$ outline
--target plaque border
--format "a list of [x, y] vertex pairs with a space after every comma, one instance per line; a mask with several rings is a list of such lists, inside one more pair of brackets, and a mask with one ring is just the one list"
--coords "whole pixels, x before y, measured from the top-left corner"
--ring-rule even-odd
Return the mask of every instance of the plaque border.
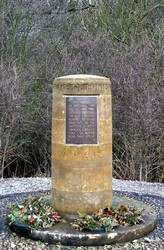
[[[79, 94], [81, 95], [75, 94], [77, 95], [73, 94], [72, 95], [68, 94], [70, 95], [63, 95], [65, 98], [65, 124], [64, 129], [65, 129], [64, 133], [65, 137], [65, 145], [68, 146], [98, 146], [99, 144], [99, 138], [98, 133], [99, 135], [98, 130], [99, 132], [98, 119], [99, 121], [98, 116], [99, 118], [98, 109], [98, 99], [99, 95], [95, 94], [96, 95], [92, 94], [94, 95], [89, 94], [87, 95], [83, 95]], [[96, 97], [97, 101], [97, 122], [96, 120], [97, 124], [97, 142], [95, 143], [88, 143], [80, 144], [76, 143], [78, 144], [74, 143], [66, 143], [66, 124], [67, 120], [66, 115], [67, 117], [66, 106], [66, 98], [68, 97]]]

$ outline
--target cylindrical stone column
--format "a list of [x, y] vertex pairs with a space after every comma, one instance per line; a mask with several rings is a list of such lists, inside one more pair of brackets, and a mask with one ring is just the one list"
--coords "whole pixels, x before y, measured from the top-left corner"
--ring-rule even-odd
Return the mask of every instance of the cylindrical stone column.
[[84, 212], [88, 214], [96, 212], [100, 209], [112, 205], [112, 118], [111, 95], [111, 84], [109, 78], [91, 75], [70, 75], [56, 78], [53, 84], [53, 101], [52, 124], [52, 188], [51, 192], [52, 198], [52, 206], [58, 211], [66, 215], [76, 215], [80, 212]]

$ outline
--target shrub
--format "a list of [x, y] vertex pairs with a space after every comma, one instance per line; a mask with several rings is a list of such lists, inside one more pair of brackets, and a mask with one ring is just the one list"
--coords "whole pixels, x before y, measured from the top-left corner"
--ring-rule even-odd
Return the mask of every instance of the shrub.
[[83, 73], [100, 75], [110, 77], [112, 84], [113, 106], [113, 134], [114, 176], [118, 178], [143, 180], [148, 181], [163, 181], [164, 154], [162, 145], [163, 139], [163, 99], [162, 95], [163, 89], [162, 67], [163, 61], [163, 52], [162, 33], [163, 21], [162, 16], [163, 4], [154, 0], [120, 1], [68, 1], [64, 6], [63, 1], [13, 1], [6, 0], [1, 3], [0, 18], [1, 22], [0, 31], [2, 35], [0, 41], [1, 66], [0, 71], [0, 94], [1, 100], [0, 107], [1, 147], [0, 152], [1, 176], [27, 176], [44, 173], [49, 176], [50, 172], [51, 107], [52, 83], [54, 78], [62, 75]]

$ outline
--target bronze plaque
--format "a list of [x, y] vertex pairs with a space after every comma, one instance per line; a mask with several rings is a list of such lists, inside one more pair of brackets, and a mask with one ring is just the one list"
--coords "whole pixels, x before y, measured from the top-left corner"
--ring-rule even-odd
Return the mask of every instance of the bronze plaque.
[[66, 144], [97, 144], [97, 96], [67, 96], [66, 99]]

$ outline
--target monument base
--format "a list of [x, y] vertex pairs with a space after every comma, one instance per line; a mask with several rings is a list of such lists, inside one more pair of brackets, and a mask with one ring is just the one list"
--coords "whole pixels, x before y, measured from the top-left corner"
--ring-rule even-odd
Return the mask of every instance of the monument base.
[[28, 227], [23, 227], [19, 224], [13, 223], [10, 227], [13, 231], [22, 236], [28, 237], [35, 240], [39, 240], [51, 244], [59, 244], [67, 246], [98, 246], [131, 241], [135, 239], [143, 237], [150, 233], [155, 227], [157, 218], [156, 214], [153, 208], [149, 206], [144, 203], [130, 198], [114, 196], [113, 199], [113, 207], [116, 207], [122, 204], [129, 206], [134, 206], [138, 209], [143, 211], [143, 218], [144, 222], [136, 225], [130, 226], [120, 226], [112, 231], [106, 232], [99, 231], [95, 232], [85, 231], [80, 232], [72, 228], [69, 221], [61, 222], [50, 228], [31, 232]]

